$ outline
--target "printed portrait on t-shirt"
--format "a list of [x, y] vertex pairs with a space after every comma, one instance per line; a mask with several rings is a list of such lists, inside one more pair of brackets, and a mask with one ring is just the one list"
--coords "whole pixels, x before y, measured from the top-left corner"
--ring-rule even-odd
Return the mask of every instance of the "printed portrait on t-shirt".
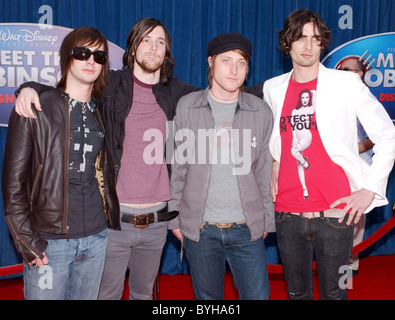
[[[281, 150], [280, 167], [278, 179], [278, 192], [275, 205], [275, 210], [285, 212], [317, 212], [327, 210], [334, 201], [350, 193], [350, 188], [348, 180], [342, 168], [331, 160], [325, 148], [319, 132], [320, 123], [318, 119], [323, 116], [322, 101], [320, 103], [317, 91], [318, 78], [306, 83], [298, 83], [291, 78], [287, 89], [281, 114], [279, 126], [281, 139]], [[341, 185], [337, 181], [342, 181]]]
[[309, 169], [310, 165], [307, 157], [303, 155], [303, 151], [311, 145], [312, 139], [311, 127], [313, 118], [315, 111], [315, 105], [313, 97], [315, 91], [307, 89], [302, 89], [298, 95], [298, 101], [291, 115], [292, 139], [292, 147], [290, 151], [293, 157], [296, 159], [297, 163], [299, 179], [303, 189], [303, 195], [306, 200], [309, 198], [308, 189], [305, 180], [305, 172]]

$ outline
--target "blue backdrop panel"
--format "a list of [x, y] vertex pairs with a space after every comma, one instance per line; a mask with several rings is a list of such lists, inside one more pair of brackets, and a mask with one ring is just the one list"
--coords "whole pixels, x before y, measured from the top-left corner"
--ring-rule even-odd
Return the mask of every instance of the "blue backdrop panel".
[[[247, 84], [257, 84], [291, 69], [290, 59], [284, 59], [278, 48], [277, 32], [282, 28], [283, 22], [287, 15], [296, 9], [305, 8], [316, 11], [323, 17], [332, 31], [333, 41], [327, 53], [344, 43], [359, 37], [375, 34], [395, 31], [395, 0], [214, 0], [34, 0], [0, 0], [0, 23], [39, 23], [44, 14], [38, 10], [45, 4], [52, 12], [52, 24], [72, 28], [88, 25], [97, 28], [103, 32], [110, 41], [125, 49], [127, 35], [135, 22], [144, 17], [154, 17], [161, 20], [168, 27], [172, 40], [172, 52], [176, 61], [175, 74], [181, 79], [197, 86], [207, 87], [207, 67], [206, 48], [208, 41], [218, 33], [236, 31], [250, 39], [253, 45], [253, 52]], [[179, 244], [170, 232], [165, 247], [161, 272], [171, 274], [188, 271], [187, 261], [179, 262]], [[4, 218], [4, 208], [1, 200], [0, 209], [0, 266], [15, 264], [21, 261], [12, 244]], [[366, 237], [374, 232], [392, 216], [391, 205], [373, 210], [367, 219]], [[364, 252], [363, 255], [388, 254], [395, 253], [395, 239], [393, 230]], [[269, 265], [280, 263], [277, 250], [275, 234], [271, 234], [266, 240]], [[390, 203], [394, 202], [395, 187], [394, 172], [392, 172], [388, 187], [388, 195]], [[3, 159], [4, 147], [7, 130], [4, 126], [0, 131], [0, 159]]]

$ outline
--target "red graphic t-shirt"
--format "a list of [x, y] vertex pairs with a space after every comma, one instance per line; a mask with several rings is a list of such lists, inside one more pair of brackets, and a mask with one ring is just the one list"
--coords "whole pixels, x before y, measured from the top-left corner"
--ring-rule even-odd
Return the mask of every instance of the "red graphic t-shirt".
[[278, 194], [276, 198], [275, 210], [283, 212], [314, 212], [327, 210], [334, 201], [350, 194], [350, 188], [348, 180], [342, 168], [334, 163], [328, 155], [322, 143], [318, 130], [315, 111], [315, 99], [317, 79], [307, 83], [296, 83], [291, 77], [286, 95], [280, 121], [280, 130], [282, 147], [281, 151], [280, 168], [278, 182]]

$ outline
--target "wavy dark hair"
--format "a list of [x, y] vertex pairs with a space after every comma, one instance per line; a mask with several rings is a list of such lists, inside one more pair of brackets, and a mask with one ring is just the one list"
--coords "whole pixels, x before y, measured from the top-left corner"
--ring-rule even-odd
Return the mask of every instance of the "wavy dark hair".
[[283, 29], [279, 33], [279, 41], [280, 49], [284, 54], [284, 55], [288, 56], [291, 48], [292, 43], [301, 37], [303, 32], [303, 28], [305, 24], [309, 23], [313, 23], [317, 29], [319, 33], [321, 43], [320, 44], [322, 50], [320, 51], [325, 51], [329, 46], [331, 40], [330, 31], [325, 23], [318, 13], [308, 10], [303, 9], [292, 12], [286, 19], [284, 23]]
[[[59, 51], [60, 58], [61, 78], [56, 86], [64, 90], [66, 89], [67, 76], [74, 58], [71, 53], [74, 48], [80, 46], [99, 46], [103, 45], [103, 51], [105, 51], [108, 57], [108, 45], [106, 37], [97, 29], [90, 27], [81, 27], [72, 31], [64, 38]], [[96, 102], [100, 100], [103, 89], [107, 83], [108, 63], [108, 58], [102, 68], [100, 75], [93, 85], [92, 98]]]
[[133, 70], [134, 60], [134, 54], [143, 39], [154, 29], [159, 26], [163, 28], [165, 35], [166, 48], [165, 57], [161, 67], [160, 74], [160, 78], [163, 84], [167, 84], [171, 77], [172, 76], [175, 63], [174, 59], [171, 54], [171, 42], [170, 35], [168, 31], [161, 21], [153, 18], [143, 18], [137, 22], [131, 29], [127, 38], [126, 50], [123, 56], [123, 65], [128, 67]]

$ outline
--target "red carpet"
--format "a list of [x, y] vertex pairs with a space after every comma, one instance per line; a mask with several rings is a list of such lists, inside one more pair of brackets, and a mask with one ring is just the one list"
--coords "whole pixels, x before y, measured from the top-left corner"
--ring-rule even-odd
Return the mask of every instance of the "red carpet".
[[[352, 279], [352, 289], [348, 290], [349, 300], [395, 300], [395, 277], [394, 273], [395, 259], [395, 255], [388, 256], [377, 256], [367, 257], [360, 259], [360, 272]], [[191, 281], [189, 275], [176, 275], [172, 276], [166, 275], [160, 275], [159, 282], [159, 299], [164, 300], [189, 300], [194, 299]], [[271, 288], [270, 300], [287, 300], [286, 284], [283, 273], [269, 273], [269, 277]], [[230, 300], [237, 299], [237, 292], [234, 287], [231, 273], [226, 273], [225, 291], [224, 300]], [[319, 295], [318, 282], [316, 274], [314, 275], [314, 299], [320, 299]]]
[[[360, 259], [360, 273], [352, 279], [352, 289], [348, 290], [349, 300], [395, 300], [395, 277], [394, 273], [395, 255], [377, 256], [367, 257]], [[192, 300], [194, 299], [190, 276], [185, 274], [171, 275], [159, 275], [159, 300]], [[0, 300], [23, 300], [23, 283], [21, 278], [11, 279], [0, 280]], [[269, 276], [271, 288], [270, 300], [287, 300], [286, 283], [282, 273], [270, 273]], [[232, 300], [237, 299], [237, 292], [233, 285], [232, 275], [228, 272], [226, 275], [225, 290], [225, 300]], [[318, 284], [317, 278], [315, 275], [314, 288], [315, 292], [314, 299], [319, 299]], [[127, 287], [125, 289], [123, 298], [127, 299]]]

